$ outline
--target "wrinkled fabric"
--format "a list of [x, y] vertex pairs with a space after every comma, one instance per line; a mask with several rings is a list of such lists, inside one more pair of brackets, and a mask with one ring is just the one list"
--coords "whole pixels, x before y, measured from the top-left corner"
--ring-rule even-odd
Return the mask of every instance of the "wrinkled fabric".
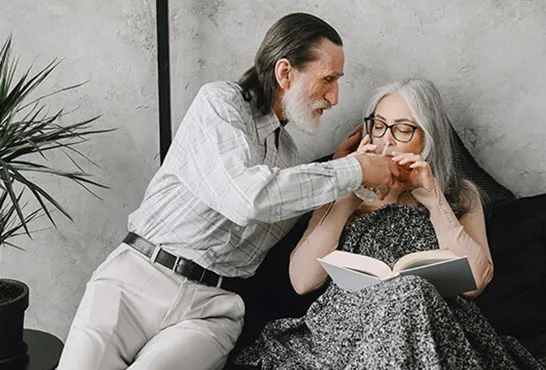
[[[355, 292], [344, 291], [332, 283], [301, 318], [276, 320], [267, 325], [256, 343], [242, 351], [236, 359], [237, 363], [257, 366], [262, 369], [348, 370], [371, 369], [545, 369], [515, 338], [498, 336], [475, 304], [460, 296], [444, 299], [427, 280], [415, 276], [402, 277]], [[408, 253], [439, 248], [432, 224], [426, 215], [406, 206], [394, 204], [385, 206], [355, 221], [346, 228], [340, 240], [340, 249], [377, 258], [392, 266], [397, 259]]]

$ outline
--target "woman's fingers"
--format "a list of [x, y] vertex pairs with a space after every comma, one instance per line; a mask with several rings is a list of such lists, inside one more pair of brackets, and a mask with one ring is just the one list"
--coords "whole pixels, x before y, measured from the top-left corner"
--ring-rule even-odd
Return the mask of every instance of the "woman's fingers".
[[422, 158], [419, 154], [409, 153], [395, 153], [394, 157], [393, 155], [393, 160], [397, 161], [398, 160], [407, 159], [415, 161], [418, 160], [422, 160]]
[[394, 152], [392, 159], [399, 167], [399, 173], [397, 180], [401, 187], [408, 189], [412, 189], [422, 187], [429, 191], [434, 187], [434, 180], [429, 163], [422, 158], [419, 154], [409, 153], [400, 153]]
[[377, 145], [373, 144], [369, 144], [371, 140], [369, 135], [366, 135], [362, 140], [357, 150], [360, 153], [364, 153], [375, 152], [377, 149]]
[[367, 144], [365, 145], [360, 147], [356, 150], [360, 153], [364, 153], [375, 152], [377, 148], [377, 145], [371, 144]]
[[367, 135], [365, 135], [363, 139], [362, 139], [360, 143], [359, 148], [370, 143], [370, 137], [367, 133]]
[[414, 163], [419, 161], [423, 161], [422, 157], [420, 155], [411, 153], [403, 153], [395, 155], [392, 159], [400, 165], [404, 165], [408, 163]]
[[428, 163], [422, 160], [415, 162], [409, 166], [413, 169], [418, 168], [424, 168], [428, 167]]

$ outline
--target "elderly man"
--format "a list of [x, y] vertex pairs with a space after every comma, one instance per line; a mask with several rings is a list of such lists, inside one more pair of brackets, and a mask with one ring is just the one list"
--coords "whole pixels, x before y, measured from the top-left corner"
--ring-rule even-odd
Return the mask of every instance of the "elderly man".
[[338, 79], [343, 76], [344, 56], [340, 35], [323, 20], [309, 14], [295, 13], [283, 17], [269, 29], [256, 55], [255, 64], [238, 82], [213, 82], [202, 87], [186, 114], [162, 166], [150, 182], [140, 207], [130, 215], [128, 225], [130, 232], [123, 242], [97, 269], [91, 278], [71, 328], [59, 368], [63, 370], [118, 369], [181, 369], [196, 370], [221, 369], [242, 328], [245, 307], [241, 297], [233, 291], [238, 282], [253, 275], [269, 249], [289, 231], [299, 215], [336, 199], [340, 194], [355, 190], [363, 185], [387, 192], [398, 173], [393, 161], [381, 156], [345, 156], [359, 145], [361, 128], [356, 130], [339, 147], [332, 162], [303, 164], [292, 139], [284, 127], [292, 123], [307, 131], [315, 131], [324, 110], [338, 103]]

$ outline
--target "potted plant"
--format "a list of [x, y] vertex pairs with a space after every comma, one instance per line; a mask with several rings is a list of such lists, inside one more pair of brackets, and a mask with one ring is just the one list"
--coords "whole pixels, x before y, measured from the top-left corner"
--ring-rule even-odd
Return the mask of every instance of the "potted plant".
[[[61, 89], [31, 100], [29, 96], [51, 73], [58, 65], [59, 61], [54, 61], [36, 73], [32, 73], [30, 68], [22, 72], [18, 71], [18, 62], [11, 57], [11, 36], [0, 49], [0, 249], [7, 246], [20, 248], [9, 240], [12, 236], [25, 233], [31, 238], [31, 231], [27, 224], [37, 217], [44, 215], [55, 225], [51, 212], [55, 210], [70, 218], [68, 212], [43, 188], [29, 174], [36, 173], [64, 178], [77, 183], [90, 191], [89, 186], [105, 187], [87, 178], [88, 176], [72, 157], [76, 154], [88, 160], [76, 147], [87, 139], [90, 135], [112, 131], [92, 129], [90, 125], [98, 116], [81, 122], [59, 125], [60, 118], [65, 115], [62, 110], [49, 115], [44, 99], [58, 93], [76, 88], [81, 85], [76, 85]], [[23, 340], [24, 312], [29, 304], [29, 287], [21, 281], [0, 278], [0, 366], [17, 362], [26, 357], [26, 345]], [[76, 170], [64, 170], [51, 167], [47, 162], [47, 154], [53, 151], [63, 151], [75, 166]]]

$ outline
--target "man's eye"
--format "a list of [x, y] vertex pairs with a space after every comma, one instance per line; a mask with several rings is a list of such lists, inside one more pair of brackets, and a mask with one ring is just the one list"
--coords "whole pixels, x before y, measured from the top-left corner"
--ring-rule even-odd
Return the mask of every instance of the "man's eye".
[[328, 76], [323, 79], [328, 83], [330, 83], [334, 81], [334, 77], [330, 76]]

